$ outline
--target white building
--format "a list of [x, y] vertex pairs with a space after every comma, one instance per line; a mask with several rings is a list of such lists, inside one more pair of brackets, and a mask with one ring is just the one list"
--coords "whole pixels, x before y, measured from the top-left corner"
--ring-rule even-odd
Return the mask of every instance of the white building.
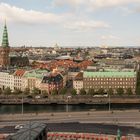
[[10, 75], [10, 71], [4, 70], [6, 71], [1, 71], [0, 74], [0, 88], [3, 89], [4, 89], [8, 87], [13, 91], [14, 89], [14, 77], [11, 73]]
[[79, 72], [76, 76], [73, 81], [73, 87], [77, 92], [77, 94], [79, 94], [81, 89], [83, 88], [83, 73], [81, 72]]

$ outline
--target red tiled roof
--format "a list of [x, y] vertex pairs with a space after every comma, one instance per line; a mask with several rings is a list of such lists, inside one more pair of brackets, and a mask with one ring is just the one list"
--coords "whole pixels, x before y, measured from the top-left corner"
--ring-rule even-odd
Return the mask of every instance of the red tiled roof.
[[85, 60], [80, 63], [77, 63], [72, 60], [54, 60], [50, 62], [43, 64], [45, 63], [40, 63], [36, 65], [36, 68], [46, 68], [52, 70], [55, 68], [60, 67], [66, 68], [66, 69], [70, 67], [79, 67], [81, 69], [86, 69], [87, 67], [88, 66], [92, 64], [94, 62], [87, 60]]
[[75, 77], [75, 80], [82, 80], [83, 78], [83, 72], [79, 72]]
[[16, 76], [23, 76], [23, 75], [25, 72], [25, 70], [21, 69], [17, 70], [16, 70], [14, 74]]

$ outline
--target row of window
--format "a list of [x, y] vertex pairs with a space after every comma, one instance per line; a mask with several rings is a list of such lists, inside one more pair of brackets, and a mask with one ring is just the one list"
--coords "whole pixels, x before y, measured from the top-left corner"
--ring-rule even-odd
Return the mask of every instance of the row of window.
[[95, 89], [98, 88], [96, 89], [104, 88], [102, 89], [115, 88], [124, 88], [124, 89], [128, 88], [132, 88], [132, 89], [136, 87], [134, 86], [87, 86], [83, 88], [87, 89], [86, 88], [92, 89], [91, 88]]
[[97, 84], [108, 85], [108, 84], [111, 85], [135, 85], [135, 82], [95, 82], [97, 83], [91, 82], [93, 83], [89, 82], [85, 82], [87, 83], [84, 83], [84, 85], [99, 85]]
[[83, 80], [88, 81], [132, 81], [136, 79], [134, 78], [86, 78]]

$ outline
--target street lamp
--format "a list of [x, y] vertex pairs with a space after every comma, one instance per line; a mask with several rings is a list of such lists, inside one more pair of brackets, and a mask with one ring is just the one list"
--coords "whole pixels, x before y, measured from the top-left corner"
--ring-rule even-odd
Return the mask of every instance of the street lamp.
[[69, 112], [69, 109], [68, 102], [71, 97], [72, 96], [67, 96], [67, 99], [66, 103], [67, 101], [66, 108], [66, 112]]
[[109, 96], [109, 113], [111, 108], [110, 107], [111, 107], [110, 104], [110, 94]]
[[24, 105], [23, 100], [23, 94], [22, 97], [22, 116], [24, 112], [23, 103]]
[[121, 140], [121, 132], [119, 128], [117, 131], [117, 140]]

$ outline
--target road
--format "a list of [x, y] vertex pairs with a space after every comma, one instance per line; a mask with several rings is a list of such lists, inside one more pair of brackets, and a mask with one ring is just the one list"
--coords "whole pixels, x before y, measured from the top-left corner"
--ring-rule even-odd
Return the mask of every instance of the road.
[[17, 130], [14, 129], [15, 125], [29, 123], [29, 121], [37, 121], [42, 122], [47, 124], [48, 128], [52, 131], [65, 132], [65, 131], [72, 132], [85, 132], [90, 133], [92, 132], [97, 133], [112, 134], [116, 134], [118, 127], [122, 132], [122, 134], [127, 135], [131, 133], [137, 136], [140, 136], [140, 114], [139, 110], [128, 110], [124, 111], [116, 111], [112, 112], [106, 111], [100, 111], [80, 112], [74, 112], [56, 113], [50, 114], [52, 113], [31, 114], [27, 114], [21, 115], [22, 114], [10, 115], [0, 115], [0, 133], [15, 133]]
[[[132, 134], [136, 136], [140, 136], [140, 130], [139, 128], [135, 128], [130, 126], [121, 126], [108, 124], [104, 124], [88, 123], [82, 123], [75, 122], [71, 123], [48, 123], [46, 124], [48, 129], [50, 130], [48, 131], [55, 132], [68, 132], [85, 133], [94, 133], [101, 134], [116, 135], [117, 133], [118, 128], [120, 129], [121, 133], [121, 135], [125, 135], [127, 136], [128, 134]], [[6, 126], [2, 128], [0, 128], [0, 133], [14, 133], [18, 131], [14, 129], [14, 126]]]
[[25, 115], [20, 114], [8, 115], [0, 115], [0, 127], [6, 125], [10, 124], [13, 125], [17, 124], [19, 121], [19, 123], [24, 122], [35, 120], [36, 121], [42, 121], [48, 123], [54, 123], [69, 122], [73, 122], [92, 123], [98, 123], [111, 124], [115, 124], [117, 125], [122, 124], [134, 126], [140, 127], [140, 114], [139, 110], [129, 110], [127, 111], [115, 111], [111, 112], [107, 111], [98, 111], [80, 112], [71, 112], [53, 113], [49, 113], [31, 114], [23, 114]]

